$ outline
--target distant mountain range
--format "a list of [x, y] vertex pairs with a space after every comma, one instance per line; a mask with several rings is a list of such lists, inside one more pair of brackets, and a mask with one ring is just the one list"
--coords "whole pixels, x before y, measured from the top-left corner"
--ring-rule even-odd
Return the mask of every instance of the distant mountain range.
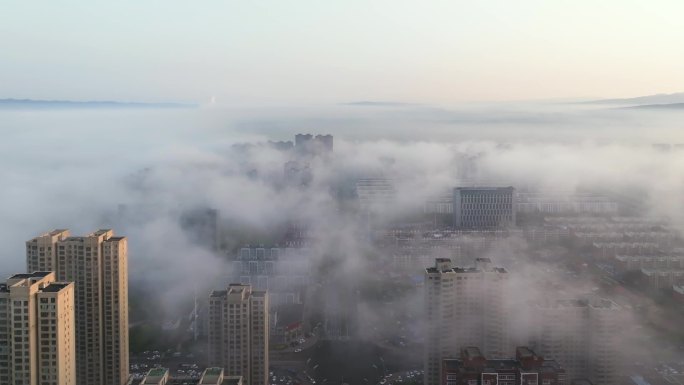
[[634, 106], [622, 107], [622, 109], [647, 109], [670, 110], [684, 110], [684, 103], [671, 103], [667, 104], [654, 104], [640, 105]]
[[140, 108], [144, 109], [165, 108], [194, 108], [199, 106], [195, 104], [173, 103], [153, 103], [131, 102], [107, 101], [80, 101], [58, 100], [43, 100], [21, 99], [0, 99], [0, 109], [4, 108], [9, 109], [101, 109], [121, 109]]
[[635, 106], [648, 105], [662, 105], [679, 104], [684, 103], [684, 92], [681, 93], [661, 94], [630, 98], [612, 99], [603, 99], [584, 102], [581, 104], [600, 104], [623, 105], [631, 105]]
[[343, 105], [354, 106], [377, 107], [403, 107], [416, 106], [416, 104], [410, 103], [395, 102], [387, 101], [355, 101], [351, 102], [343, 103]]

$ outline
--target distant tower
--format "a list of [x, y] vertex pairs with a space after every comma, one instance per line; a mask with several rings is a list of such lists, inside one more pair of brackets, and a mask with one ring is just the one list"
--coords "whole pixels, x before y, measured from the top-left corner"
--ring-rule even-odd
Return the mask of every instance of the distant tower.
[[252, 290], [251, 285], [232, 284], [225, 290], [211, 292], [209, 300], [209, 329], [208, 352], [209, 366], [222, 367], [231, 375], [242, 376], [246, 385], [268, 385], [268, 370], [269, 366], [268, 351], [269, 328], [268, 295], [266, 291]]
[[295, 137], [295, 147], [297, 148], [301, 148], [309, 146], [311, 141], [313, 140], [313, 135], [311, 134], [296, 134]]
[[333, 136], [331, 135], [316, 135], [315, 139], [321, 150], [328, 153], [333, 152]]

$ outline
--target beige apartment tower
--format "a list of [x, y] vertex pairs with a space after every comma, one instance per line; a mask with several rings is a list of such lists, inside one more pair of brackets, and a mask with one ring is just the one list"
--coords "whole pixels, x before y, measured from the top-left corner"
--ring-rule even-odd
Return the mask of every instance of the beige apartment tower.
[[114, 236], [113, 230], [106, 229], [97, 231], [85, 236], [70, 236], [68, 230], [56, 230], [42, 235], [26, 242], [28, 268], [41, 267], [55, 272], [58, 280], [75, 282], [76, 328], [76, 351], [77, 385], [121, 385], [127, 383], [129, 375], [128, 340], [128, 291], [127, 238]]
[[449, 258], [437, 258], [435, 266], [425, 270], [425, 294], [426, 338], [424, 354], [424, 385], [440, 385], [442, 378], [442, 359], [459, 357], [461, 349], [468, 346], [478, 346], [486, 357], [504, 358], [509, 351], [507, 305], [504, 300], [508, 279], [508, 271], [499, 267], [493, 267], [490, 260], [486, 258], [477, 258], [473, 267], [453, 267]]
[[208, 350], [209, 366], [222, 367], [232, 376], [242, 376], [246, 385], [268, 385], [268, 369], [269, 365], [268, 354], [269, 325], [268, 302], [268, 295], [266, 291], [252, 290], [250, 285], [232, 284], [225, 290], [211, 292], [209, 303], [209, 339]]
[[5, 284], [0, 284], [0, 384], [25, 385], [76, 385], [76, 361], [74, 284], [69, 282], [56, 282], [54, 272], [35, 272], [28, 274], [17, 274], [9, 278]]

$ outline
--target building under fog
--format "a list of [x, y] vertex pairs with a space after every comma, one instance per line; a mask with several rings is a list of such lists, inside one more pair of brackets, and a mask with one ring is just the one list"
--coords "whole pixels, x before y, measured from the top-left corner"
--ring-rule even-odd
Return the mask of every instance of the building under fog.
[[516, 194], [515, 208], [517, 213], [567, 214], [599, 214], [614, 215], [618, 213], [619, 206], [616, 201], [604, 196], [589, 194], [568, 194], [545, 192], [521, 192]]
[[301, 154], [312, 155], [322, 155], [334, 152], [333, 151], [334, 143], [334, 139], [332, 135], [322, 135], [302, 134], [295, 134], [295, 150]]
[[458, 228], [468, 228], [470, 229], [485, 228], [510, 227], [515, 225], [516, 219], [514, 201], [514, 187], [458, 187], [453, 189], [453, 225]]
[[269, 355], [269, 326], [268, 295], [267, 291], [253, 290], [250, 285], [230, 284], [226, 290], [218, 290], [211, 293], [209, 301], [208, 360], [210, 366], [223, 368], [232, 375], [241, 376], [247, 385], [268, 385]]
[[284, 179], [285, 184], [292, 186], [306, 186], [310, 184], [313, 179], [313, 174], [311, 170], [310, 166], [308, 162], [292, 160], [285, 163], [283, 167], [283, 171]]
[[272, 307], [291, 304], [301, 304], [303, 300], [302, 294], [311, 281], [311, 252], [310, 248], [250, 247], [242, 247], [233, 260], [232, 279], [243, 284], [250, 285], [257, 290], [269, 290], [269, 302]]
[[478, 258], [474, 267], [453, 267], [450, 259], [437, 259], [434, 267], [427, 268], [425, 272], [425, 300], [426, 334], [424, 358], [424, 385], [439, 385], [443, 376], [442, 362], [445, 358], [458, 357], [461, 348], [465, 346], [478, 346], [488, 358], [504, 358], [508, 352], [508, 319], [504, 294], [507, 290], [508, 274], [505, 269], [493, 266], [488, 258]]
[[43, 271], [26, 274], [14, 274], [4, 284], [0, 284], [0, 384], [25, 385], [76, 385], [76, 354], [74, 284], [70, 282], [56, 282], [55, 273]]
[[192, 243], [205, 247], [211, 250], [218, 250], [219, 246], [219, 214], [218, 210], [209, 208], [198, 208], [196, 209], [184, 210], [180, 215], [179, 223], [181, 228]]
[[617, 343], [619, 338], [620, 318], [621, 311], [618, 305], [610, 300], [593, 297], [579, 299], [561, 300], [546, 300], [533, 303], [528, 311], [532, 318], [529, 324], [532, 328], [530, 343], [535, 351], [547, 358], [556, 360], [565, 368], [569, 379], [588, 378], [594, 385], [612, 385], [616, 383], [619, 372], [617, 366]]
[[396, 196], [396, 192], [393, 181], [391, 179], [381, 178], [363, 178], [356, 181], [355, 191], [359, 206], [364, 211], [373, 211], [379, 213], [386, 213], [389, 206], [395, 202]]

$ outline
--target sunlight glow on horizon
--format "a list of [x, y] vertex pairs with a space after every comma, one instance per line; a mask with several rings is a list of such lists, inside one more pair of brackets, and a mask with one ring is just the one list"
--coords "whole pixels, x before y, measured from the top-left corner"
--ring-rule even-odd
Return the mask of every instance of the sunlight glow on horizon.
[[250, 2], [226, 1], [189, 2], [156, 0], [143, 2], [125, 1], [115, 3], [79, 1], [60, 3], [6, 2], [0, 5], [0, 45], [4, 49], [0, 66], [1, 98], [163, 101], [205, 101], [213, 98], [227, 104], [336, 103], [360, 100], [378, 100], [446, 104], [467, 101], [490, 101], [585, 97], [625, 97], [684, 91], [684, 51], [678, 48], [684, 38], [680, 17], [684, 12], [684, 3], [672, 0], [649, 1], [635, 0], [553, 2], [537, 0], [470, 2], [440, 0], [428, 1], [282, 1], [270, 0]]

